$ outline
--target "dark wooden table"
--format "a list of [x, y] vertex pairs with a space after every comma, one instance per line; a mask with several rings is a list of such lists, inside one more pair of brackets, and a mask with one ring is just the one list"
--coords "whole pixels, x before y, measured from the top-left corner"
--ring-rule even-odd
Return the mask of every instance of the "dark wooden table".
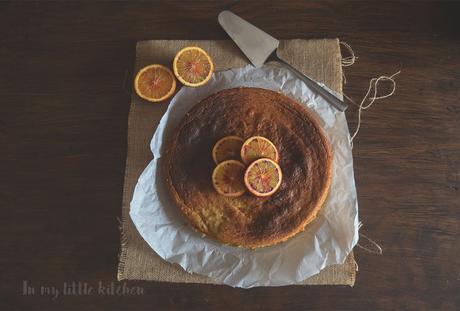
[[[235, 310], [460, 310], [460, 23], [458, 2], [383, 2], [331, 1], [249, 2], [231, 1], [185, 2], [96, 2], [45, 3], [35, 2], [0, 2], [0, 203], [2, 212], [0, 230], [0, 309], [79, 310], [88, 309]], [[125, 282], [129, 287], [141, 286], [145, 295], [61, 295], [55, 299], [40, 293], [40, 286], [62, 288], [65, 282], [79, 281], [96, 287], [99, 281], [106, 285], [116, 281], [119, 235], [116, 217], [120, 215], [126, 146], [126, 133], [129, 96], [123, 87], [124, 80], [132, 71], [136, 40], [150, 39], [222, 39], [227, 37], [215, 19], [222, 9], [230, 9], [279, 38], [339, 38], [353, 46], [359, 58], [355, 65], [346, 69], [347, 82], [344, 92], [359, 100], [367, 90], [369, 78], [401, 70], [396, 95], [382, 101], [364, 113], [362, 128], [354, 146], [355, 172], [364, 232], [384, 247], [383, 257], [356, 250], [359, 270], [355, 287], [335, 286], [235, 289], [223, 286], [172, 284], [149, 282]], [[356, 127], [356, 108], [352, 107], [347, 112], [350, 128]], [[33, 295], [23, 295], [24, 281], [37, 292]]]

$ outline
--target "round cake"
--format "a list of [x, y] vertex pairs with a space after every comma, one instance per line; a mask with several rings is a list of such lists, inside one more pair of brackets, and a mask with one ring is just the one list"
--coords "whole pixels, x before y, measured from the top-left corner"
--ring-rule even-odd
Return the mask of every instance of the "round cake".
[[[161, 161], [167, 186], [172, 198], [182, 213], [194, 228], [206, 235], [222, 243], [240, 247], [253, 248], [268, 246], [284, 241], [302, 231], [316, 216], [326, 199], [331, 182], [332, 170], [332, 154], [326, 137], [314, 116], [303, 106], [291, 99], [277, 92], [258, 88], [235, 88], [221, 91], [208, 97], [193, 107], [182, 120], [167, 145]], [[212, 158], [211, 151], [215, 143], [223, 137], [235, 135], [245, 139], [254, 136], [264, 136], [274, 143], [279, 153], [279, 162], [283, 175], [281, 186], [273, 195], [266, 197], [257, 197], [248, 192], [238, 197], [228, 197], [218, 194], [213, 188], [211, 177], [215, 164]]]

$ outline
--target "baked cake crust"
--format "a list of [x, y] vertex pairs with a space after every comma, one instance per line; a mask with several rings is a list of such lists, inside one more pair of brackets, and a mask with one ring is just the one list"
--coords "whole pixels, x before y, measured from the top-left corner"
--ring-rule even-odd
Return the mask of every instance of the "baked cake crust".
[[[183, 119], [168, 143], [161, 161], [167, 186], [171, 196], [185, 217], [198, 231], [225, 244], [250, 248], [269, 246], [284, 241], [302, 231], [306, 225], [314, 219], [324, 203], [331, 183], [332, 171], [332, 155], [328, 141], [314, 116], [305, 108], [293, 100], [277, 92], [258, 88], [235, 88], [221, 91], [208, 97], [191, 109]], [[211, 155], [212, 146], [223, 136], [237, 135], [244, 139], [257, 135], [267, 137], [278, 149], [280, 156], [279, 164], [283, 172], [283, 180], [281, 186], [271, 197], [256, 197], [247, 192], [241, 197], [223, 197], [213, 189], [211, 177], [215, 165]]]

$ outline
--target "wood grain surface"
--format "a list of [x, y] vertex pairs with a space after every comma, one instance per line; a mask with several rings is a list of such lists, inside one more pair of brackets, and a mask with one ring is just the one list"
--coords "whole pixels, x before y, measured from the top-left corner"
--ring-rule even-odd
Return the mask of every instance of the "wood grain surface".
[[[309, 1], [105, 2], [0, 2], [0, 204], [2, 211], [0, 230], [0, 310], [83, 310], [87, 309], [132, 310], [460, 310], [460, 137], [460, 6], [459, 2]], [[124, 86], [132, 73], [136, 41], [150, 39], [225, 39], [226, 35], [217, 23], [217, 14], [224, 9], [230, 9], [278, 38], [339, 38], [352, 46], [359, 57], [357, 64], [345, 69], [346, 78], [345, 93], [358, 100], [366, 92], [369, 78], [401, 70], [395, 95], [378, 103], [364, 114], [362, 128], [354, 147], [355, 170], [363, 232], [379, 243], [385, 251], [382, 257], [356, 250], [359, 270], [355, 287], [295, 286], [242, 290], [223, 286], [173, 284], [149, 282], [126, 282], [126, 286], [142, 288], [144, 295], [59, 295], [56, 299], [40, 293], [40, 286], [62, 288], [65, 282], [84, 282], [94, 287], [116, 281], [119, 235], [116, 217], [120, 215], [126, 148], [126, 134], [129, 94]], [[356, 127], [356, 107], [351, 107], [347, 112], [350, 128]], [[23, 295], [24, 280], [36, 290], [35, 295]]]

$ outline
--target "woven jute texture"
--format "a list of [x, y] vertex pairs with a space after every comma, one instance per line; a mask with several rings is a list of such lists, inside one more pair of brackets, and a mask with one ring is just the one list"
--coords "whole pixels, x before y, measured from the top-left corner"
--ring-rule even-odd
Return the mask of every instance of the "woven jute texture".
[[[152, 104], [142, 101], [133, 92], [128, 120], [128, 143], [122, 206], [121, 237], [121, 247], [118, 271], [118, 280], [148, 280], [166, 282], [219, 284], [205, 276], [185, 272], [180, 266], [171, 264], [163, 260], [152, 250], [138, 233], [129, 216], [130, 203], [135, 185], [140, 174], [153, 157], [150, 148], [150, 141], [157, 126], [169, 103]], [[325, 39], [323, 40], [290, 40], [282, 41], [279, 48], [282, 57], [296, 67], [314, 79], [322, 82], [337, 92], [342, 92], [342, 78], [341, 57], [338, 39]], [[153, 63], [160, 63], [170, 67], [175, 53], [184, 46], [195, 45], [207, 50], [214, 61], [217, 70], [242, 67], [248, 63], [245, 57], [231, 41], [152, 40], [137, 43], [135, 71], [146, 65]], [[354, 285], [356, 272], [356, 264], [352, 252], [343, 264], [328, 267], [320, 273], [305, 280], [301, 285]]]

